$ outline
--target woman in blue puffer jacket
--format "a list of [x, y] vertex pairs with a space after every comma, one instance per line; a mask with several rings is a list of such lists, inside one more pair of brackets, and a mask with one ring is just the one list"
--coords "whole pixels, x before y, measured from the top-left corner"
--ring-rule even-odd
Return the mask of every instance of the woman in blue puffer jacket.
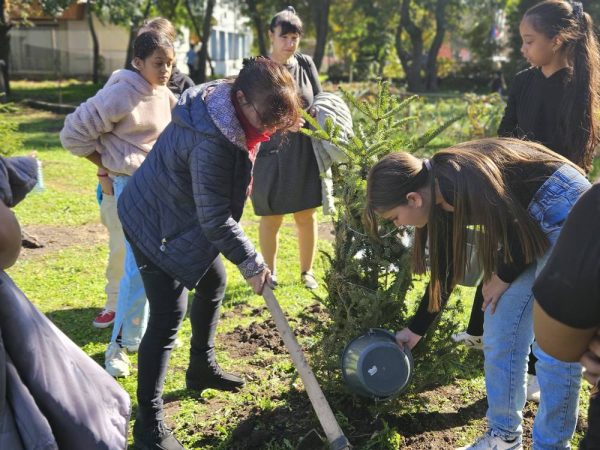
[[131, 244], [144, 284], [150, 307], [148, 328], [139, 347], [138, 410], [134, 431], [134, 444], [141, 449], [179, 449], [183, 448], [164, 423], [162, 391], [171, 350], [187, 308], [187, 290], [195, 289], [190, 315], [192, 334], [189, 366], [186, 375], [187, 388], [201, 391], [209, 387], [234, 391], [244, 385], [243, 379], [220, 370], [214, 356], [214, 337], [226, 284], [226, 273], [220, 254], [235, 264], [256, 293], [261, 293], [265, 283], [270, 283], [270, 272], [239, 224], [245, 201], [251, 189], [253, 163], [260, 142], [268, 140], [274, 131], [292, 129], [298, 121], [300, 106], [293, 79], [284, 67], [264, 58], [248, 59], [235, 81], [220, 80], [191, 88], [184, 93], [172, 113], [172, 123], [163, 131], [146, 160], [134, 175], [119, 200], [118, 211], [127, 238]]

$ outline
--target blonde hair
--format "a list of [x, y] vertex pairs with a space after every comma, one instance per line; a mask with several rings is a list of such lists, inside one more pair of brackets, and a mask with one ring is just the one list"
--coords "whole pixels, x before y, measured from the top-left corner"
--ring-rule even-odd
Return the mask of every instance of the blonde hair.
[[148, 31], [152, 30], [164, 35], [168, 39], [173, 43], [174, 43], [177, 37], [177, 33], [175, 28], [171, 22], [167, 19], [162, 17], [156, 17], [156, 18], [145, 20], [142, 25], [138, 31], [138, 35]]

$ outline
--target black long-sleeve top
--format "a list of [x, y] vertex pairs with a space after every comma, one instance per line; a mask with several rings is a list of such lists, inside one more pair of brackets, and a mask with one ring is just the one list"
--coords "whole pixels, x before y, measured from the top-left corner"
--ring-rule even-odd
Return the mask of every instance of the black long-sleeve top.
[[[523, 207], [527, 208], [536, 193], [543, 184], [558, 168], [562, 164], [550, 165], [544, 163], [534, 164], [524, 166], [515, 166], [506, 170], [505, 179], [506, 184], [511, 187], [512, 193]], [[513, 262], [505, 263], [503, 256], [503, 249], [499, 251], [497, 262], [496, 275], [504, 281], [509, 283], [515, 280], [527, 266], [516, 227], [509, 225], [508, 234], [509, 251]], [[453, 232], [452, 221], [452, 213], [446, 213], [443, 220], [449, 221], [446, 225], [447, 230], [447, 239], [443, 240], [441, 247], [437, 249], [441, 256], [440, 261], [448, 261], [448, 267], [441, 272], [447, 274], [442, 282], [442, 291], [441, 300], [442, 308], [446, 303], [454, 287], [452, 283], [453, 276], [452, 263], [453, 258], [451, 245]], [[407, 327], [417, 335], [424, 335], [440, 313], [438, 312], [428, 313], [429, 295], [429, 285], [422, 298], [417, 311]], [[453, 206], [454, 192], [454, 186], [440, 179], [440, 190], [446, 202]]]
[[513, 80], [504, 114], [498, 130], [498, 135], [504, 137], [513, 137], [541, 143], [552, 150], [568, 158], [568, 152], [561, 138], [559, 123], [559, 114], [562, 107], [562, 103], [570, 77], [570, 68], [562, 68], [547, 78], [539, 68], [535, 67], [524, 70], [518, 73]]

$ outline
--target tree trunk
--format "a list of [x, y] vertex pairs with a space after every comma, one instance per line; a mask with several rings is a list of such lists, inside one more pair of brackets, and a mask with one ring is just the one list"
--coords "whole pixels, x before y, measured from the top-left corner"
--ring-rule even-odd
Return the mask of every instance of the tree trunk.
[[144, 11], [143, 16], [140, 21], [137, 21], [133, 23], [130, 29], [125, 65], [125, 68], [131, 69], [133, 68], [131, 64], [133, 57], [133, 44], [138, 33], [140, 24], [149, 16], [150, 11], [152, 4], [152, 0], [148, 0], [148, 2]]
[[266, 45], [265, 32], [265, 27], [262, 18], [258, 12], [257, 7], [256, 0], [246, 0], [246, 5], [247, 3], [249, 13], [255, 28], [258, 42], [259, 51], [260, 55], [264, 56], [268, 56], [268, 50]]
[[92, 8], [89, 2], [85, 2], [85, 10], [93, 44], [93, 61], [92, 80], [94, 84], [99, 84], [99, 68], [100, 62], [99, 43], [96, 31], [94, 25], [93, 21]]
[[[410, 0], [402, 0], [401, 9], [401, 17], [396, 32], [395, 41], [395, 45], [398, 56], [405, 72], [409, 91], [414, 92], [420, 92], [424, 90], [423, 80], [421, 74], [423, 51], [424, 46], [423, 41], [422, 30], [415, 25], [410, 18]], [[405, 49], [402, 40], [402, 33], [405, 29], [411, 39], [411, 50], [410, 52]]]
[[5, 0], [0, 0], [0, 60], [4, 61], [4, 64], [0, 68], [3, 76], [5, 93], [8, 97], [10, 93], [9, 66], [10, 50], [10, 37], [9, 32], [12, 26], [8, 12], [7, 4]]
[[432, 91], [437, 90], [438, 85], [437, 76], [437, 56], [443, 42], [446, 28], [447, 19], [445, 13], [449, 0], [438, 0], [436, 4], [435, 16], [436, 20], [436, 32], [428, 53], [426, 69], [426, 89]]
[[167, 19], [173, 22], [174, 21], [176, 20], [176, 11], [179, 4], [179, 0], [175, 0], [170, 5], [169, 4], [170, 8], [167, 14]]
[[211, 27], [212, 17], [216, 1], [217, 0], [207, 0], [206, 7], [203, 20], [201, 40], [201, 47], [198, 53], [198, 83], [204, 83], [206, 80], [206, 67], [208, 56], [208, 49], [211, 32]]
[[329, 26], [329, 22], [328, 22], [331, 0], [322, 0], [314, 10], [314, 21], [316, 33], [316, 44], [313, 59], [318, 71], [320, 70], [325, 51]]

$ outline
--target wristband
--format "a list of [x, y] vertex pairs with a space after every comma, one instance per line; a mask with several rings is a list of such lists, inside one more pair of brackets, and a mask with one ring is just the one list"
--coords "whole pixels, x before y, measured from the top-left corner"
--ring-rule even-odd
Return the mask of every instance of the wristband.
[[97, 177], [108, 177], [108, 174], [97, 174]]

